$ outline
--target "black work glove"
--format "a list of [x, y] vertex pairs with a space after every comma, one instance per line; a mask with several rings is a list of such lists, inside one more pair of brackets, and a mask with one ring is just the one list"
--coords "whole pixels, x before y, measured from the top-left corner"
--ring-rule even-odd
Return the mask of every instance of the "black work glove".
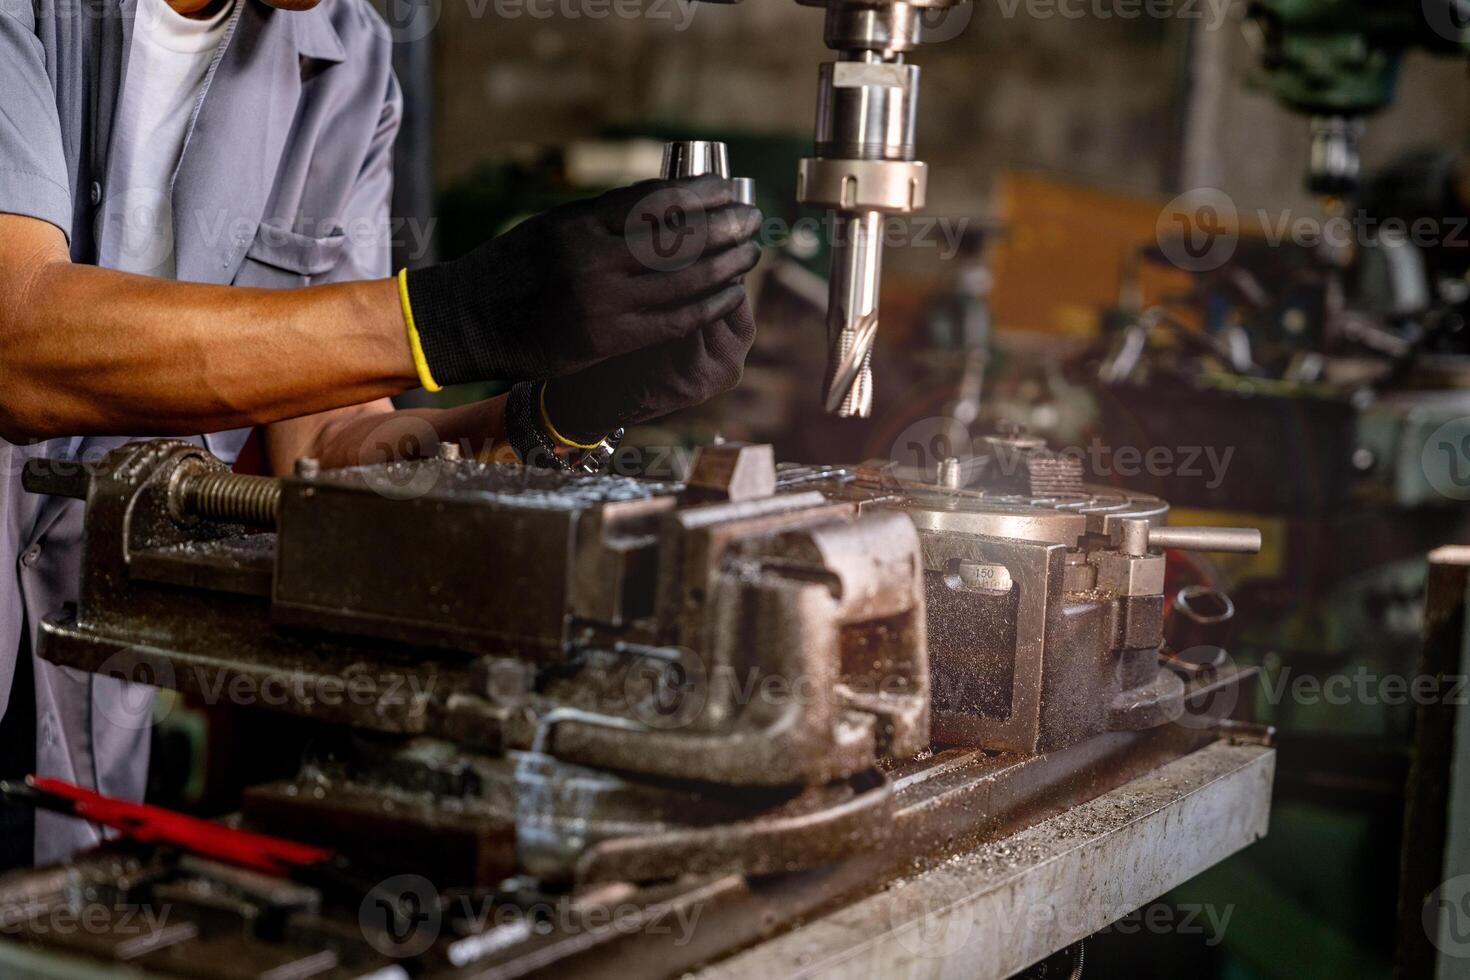
[[459, 259], [406, 274], [409, 304], [429, 370], [438, 385], [487, 380], [516, 381], [569, 374], [609, 358], [681, 339], [731, 314], [745, 299], [737, 279], [754, 266], [760, 251], [752, 240], [761, 223], [760, 211], [736, 201], [732, 182], [707, 176], [673, 181], [647, 181], [553, 209], [526, 220]]
[[742, 289], [740, 306], [727, 317], [703, 327], [678, 340], [611, 359], [572, 375], [551, 381], [545, 391], [546, 415], [557, 431], [579, 442], [594, 442], [613, 429], [633, 425], [699, 404], [738, 385], [757, 330]]

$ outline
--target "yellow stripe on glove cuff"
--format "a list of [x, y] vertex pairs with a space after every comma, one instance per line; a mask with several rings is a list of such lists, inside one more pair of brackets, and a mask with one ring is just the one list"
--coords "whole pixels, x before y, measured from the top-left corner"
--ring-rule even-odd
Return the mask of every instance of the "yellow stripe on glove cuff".
[[416, 370], [422, 387], [431, 392], [439, 392], [443, 387], [435, 381], [426, 359], [419, 334], [415, 324], [407, 286], [407, 268], [400, 270], [397, 277], [398, 289], [403, 314], [407, 329], [408, 338]]
[[546, 407], [545, 400], [548, 382], [543, 382], [540, 389], [539, 402], [542, 421], [548, 433], [557, 441], [567, 447], [585, 450], [595, 449], [601, 444], [602, 440], [588, 444], [579, 443], [565, 436], [558, 431], [550, 420]]

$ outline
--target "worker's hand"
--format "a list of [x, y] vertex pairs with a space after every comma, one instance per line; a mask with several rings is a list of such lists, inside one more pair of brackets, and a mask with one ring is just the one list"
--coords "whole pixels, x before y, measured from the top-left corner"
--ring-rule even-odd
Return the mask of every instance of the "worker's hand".
[[761, 221], [760, 211], [736, 201], [732, 182], [711, 176], [673, 181], [649, 181], [547, 211], [525, 221], [462, 258], [407, 274], [409, 301], [427, 365], [438, 385], [484, 380], [521, 380], [562, 376], [629, 352], [684, 342], [733, 313], [746, 299], [738, 279], [753, 267], [760, 253], [753, 240]]
[[558, 432], [578, 442], [595, 442], [611, 430], [653, 419], [700, 403], [737, 385], [742, 375], [745, 360], [757, 331], [742, 289], [740, 306], [729, 316], [701, 328], [683, 338], [602, 362], [577, 374], [551, 381], [545, 392], [547, 416]]

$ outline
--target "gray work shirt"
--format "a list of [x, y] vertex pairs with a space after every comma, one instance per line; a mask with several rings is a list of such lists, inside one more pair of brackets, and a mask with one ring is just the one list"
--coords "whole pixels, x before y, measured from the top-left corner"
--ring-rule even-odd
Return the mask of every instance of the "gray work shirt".
[[[308, 12], [280, 12], [254, 0], [238, 0], [197, 102], [171, 192], [178, 280], [277, 288], [385, 276], [390, 272], [391, 153], [402, 104], [391, 68], [390, 31], [365, 0], [326, 0]], [[110, 134], [117, 95], [122, 89], [135, 0], [0, 0], [0, 211], [46, 220], [66, 233], [73, 262], [110, 266], [118, 260], [100, 245], [109, 196]], [[35, 652], [39, 621], [78, 597], [82, 507], [78, 501], [27, 495], [20, 484], [24, 462], [34, 456], [94, 460], [127, 439], [80, 437], [19, 446], [0, 440], [0, 709], [8, 702], [24, 623]], [[148, 746], [148, 700], [124, 682], [53, 666], [36, 659], [37, 771], [110, 794], [139, 799], [145, 786]], [[52, 862], [99, 840], [96, 831], [80, 821], [38, 813], [36, 861]], [[213, 452], [233, 461], [248, 431], [199, 436]]]

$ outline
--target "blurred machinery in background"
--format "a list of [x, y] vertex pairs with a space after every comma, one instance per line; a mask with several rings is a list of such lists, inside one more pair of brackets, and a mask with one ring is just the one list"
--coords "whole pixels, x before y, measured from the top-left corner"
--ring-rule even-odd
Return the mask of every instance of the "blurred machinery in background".
[[[1167, 239], [1125, 264], [1119, 304], [1105, 313], [1103, 341], [1089, 353], [1070, 356], [1065, 372], [1033, 360], [1031, 376], [1058, 375], [1006, 410], [1049, 435], [1077, 425], [1077, 391], [1085, 384], [1093, 418], [1081, 436], [1059, 441], [1110, 471], [1093, 475], [1166, 497], [1187, 521], [1264, 527], [1270, 546], [1260, 556], [1182, 561], [1170, 589], [1191, 584], [1228, 589], [1246, 611], [1234, 623], [1232, 655], [1264, 668], [1262, 711], [1282, 733], [1273, 836], [1255, 855], [1216, 869], [1175, 901], [1236, 895], [1245, 914], [1233, 924], [1227, 947], [1260, 975], [1288, 977], [1310, 972], [1387, 976], [1401, 941], [1377, 926], [1399, 914], [1400, 836], [1410, 784], [1415, 716], [1425, 710], [1394, 687], [1415, 677], [1422, 632], [1426, 554], [1444, 543], [1470, 539], [1470, 362], [1465, 353], [1466, 250], [1384, 236], [1357, 241], [1348, 252], [1268, 241], [1246, 231], [1226, 264], [1192, 274], [1188, 287], [1145, 306], [1134, 278], [1151, 264], [1169, 266]], [[1455, 192], [1453, 152], [1420, 155], [1365, 182], [1357, 202], [1372, 215], [1430, 219], [1450, 230], [1466, 211]], [[991, 394], [1015, 385], [1005, 376], [988, 379]], [[1132, 466], [1119, 465], [1119, 450], [1133, 453]]]
[[985, 395], [985, 375], [990, 365], [993, 319], [989, 298], [994, 279], [986, 261], [986, 248], [996, 229], [986, 226], [966, 228], [951, 264], [949, 286], [926, 297], [919, 321], [919, 348], [913, 352], [920, 368], [928, 374], [923, 383], [951, 394], [936, 413], [969, 426], [979, 422]]
[[1417, 49], [1446, 54], [1465, 54], [1470, 47], [1465, 10], [1460, 0], [1351, 0], [1251, 0], [1246, 12], [1270, 93], [1285, 106], [1310, 117], [1311, 147], [1305, 183], [1315, 195], [1350, 197], [1358, 188], [1361, 169], [1359, 147], [1367, 117], [1392, 102], [1401, 60], [1406, 51]]
[[[1397, 939], [1378, 926], [1397, 915], [1400, 834], [1409, 785], [1416, 704], [1393, 687], [1414, 677], [1421, 643], [1426, 554], [1444, 543], [1470, 540], [1470, 360], [1465, 353], [1466, 247], [1387, 234], [1354, 240], [1347, 250], [1294, 244], [1242, 229], [1228, 262], [1181, 275], [1168, 237], [1122, 259], [1117, 302], [1100, 314], [1101, 338], [1080, 350], [1053, 334], [1031, 353], [1001, 326], [1002, 370], [987, 376], [987, 411], [1003, 411], [1087, 460], [1093, 479], [1139, 488], [1172, 501], [1176, 514], [1191, 522], [1263, 527], [1270, 546], [1257, 556], [1180, 560], [1170, 591], [1193, 585], [1227, 589], [1243, 609], [1233, 625], [1231, 655], [1264, 669], [1262, 712], [1282, 732], [1273, 838], [1254, 854], [1213, 871], [1174, 901], [1237, 898], [1240, 910], [1226, 948], [1262, 976], [1294, 977], [1309, 972], [1388, 976]], [[1354, 206], [1377, 218], [1428, 219], [1451, 234], [1466, 211], [1454, 180], [1456, 152], [1421, 154], [1364, 181]], [[1139, 280], [1163, 270], [1184, 281], [1144, 299]]]

